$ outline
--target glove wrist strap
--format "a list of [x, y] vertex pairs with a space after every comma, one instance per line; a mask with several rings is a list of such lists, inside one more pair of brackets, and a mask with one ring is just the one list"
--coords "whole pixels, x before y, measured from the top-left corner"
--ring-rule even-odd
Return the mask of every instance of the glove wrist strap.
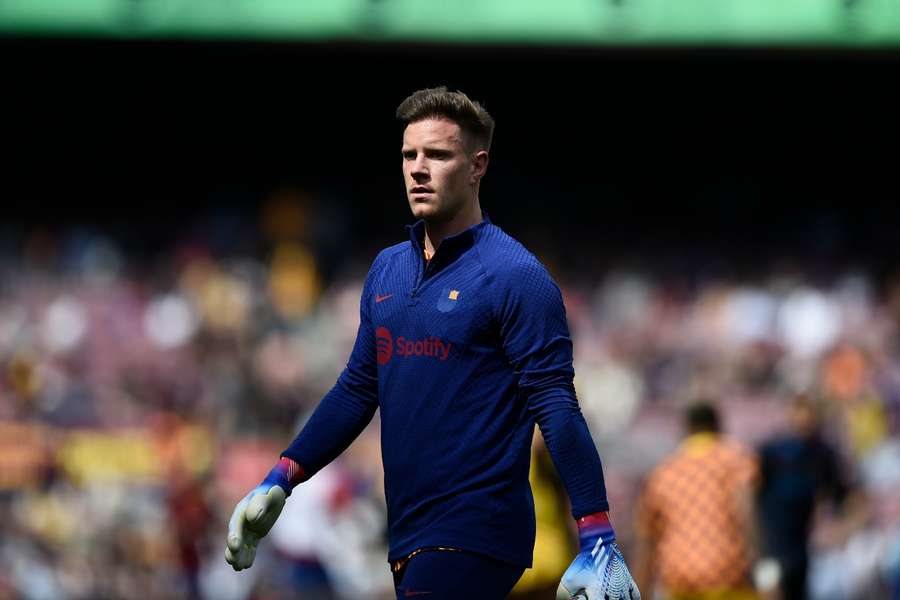
[[595, 546], [602, 540], [601, 544], [609, 544], [616, 540], [615, 533], [610, 520], [609, 512], [604, 511], [591, 514], [582, 517], [577, 520], [579, 531], [579, 542], [581, 551], [592, 551]]
[[303, 467], [291, 459], [283, 456], [266, 477], [264, 483], [278, 485], [284, 489], [285, 493], [289, 496], [293, 488], [301, 482], [306, 480], [306, 475]]

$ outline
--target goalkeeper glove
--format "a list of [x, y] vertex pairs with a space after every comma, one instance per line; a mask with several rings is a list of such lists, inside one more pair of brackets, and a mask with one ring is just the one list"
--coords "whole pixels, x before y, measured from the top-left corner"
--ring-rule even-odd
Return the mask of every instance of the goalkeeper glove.
[[289, 458], [282, 458], [259, 485], [248, 493], [236, 506], [229, 521], [225, 553], [226, 561], [237, 571], [248, 568], [254, 563], [258, 541], [266, 535], [274, 524], [294, 486], [303, 479], [303, 468]]
[[563, 576], [557, 592], [557, 600], [640, 600], [640, 593], [615, 542], [615, 535], [607, 511], [586, 516], [578, 520], [580, 552]]

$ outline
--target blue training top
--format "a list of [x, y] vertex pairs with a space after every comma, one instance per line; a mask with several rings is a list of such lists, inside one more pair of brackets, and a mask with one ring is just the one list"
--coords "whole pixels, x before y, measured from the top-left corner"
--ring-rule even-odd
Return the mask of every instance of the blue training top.
[[346, 369], [283, 455], [301, 464], [309, 477], [339, 455], [367, 425], [378, 407], [381, 411], [381, 434], [390, 543], [389, 561], [397, 560], [422, 547], [447, 546], [484, 554], [516, 565], [531, 566], [535, 529], [534, 507], [528, 477], [533, 429], [537, 421], [570, 497], [574, 518], [608, 509], [600, 459], [577, 403], [573, 384], [572, 349], [560, 290], [542, 265], [527, 249], [485, 218], [483, 222], [444, 240], [428, 263], [423, 257], [424, 221], [409, 227], [410, 240], [383, 250], [372, 265], [362, 292], [358, 335]]

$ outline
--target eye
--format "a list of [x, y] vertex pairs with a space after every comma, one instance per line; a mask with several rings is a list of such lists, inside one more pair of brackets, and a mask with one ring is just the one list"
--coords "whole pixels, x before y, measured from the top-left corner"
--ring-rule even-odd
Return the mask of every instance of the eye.
[[403, 150], [402, 155], [405, 160], [414, 160], [416, 156], [416, 152], [414, 151], [404, 151]]

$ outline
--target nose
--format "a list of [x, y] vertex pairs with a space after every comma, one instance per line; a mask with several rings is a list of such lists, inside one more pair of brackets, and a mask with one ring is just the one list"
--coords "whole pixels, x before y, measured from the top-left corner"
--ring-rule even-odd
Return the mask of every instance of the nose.
[[425, 157], [420, 153], [413, 162], [411, 166], [411, 175], [416, 181], [429, 178], [429, 173], [425, 159]]

